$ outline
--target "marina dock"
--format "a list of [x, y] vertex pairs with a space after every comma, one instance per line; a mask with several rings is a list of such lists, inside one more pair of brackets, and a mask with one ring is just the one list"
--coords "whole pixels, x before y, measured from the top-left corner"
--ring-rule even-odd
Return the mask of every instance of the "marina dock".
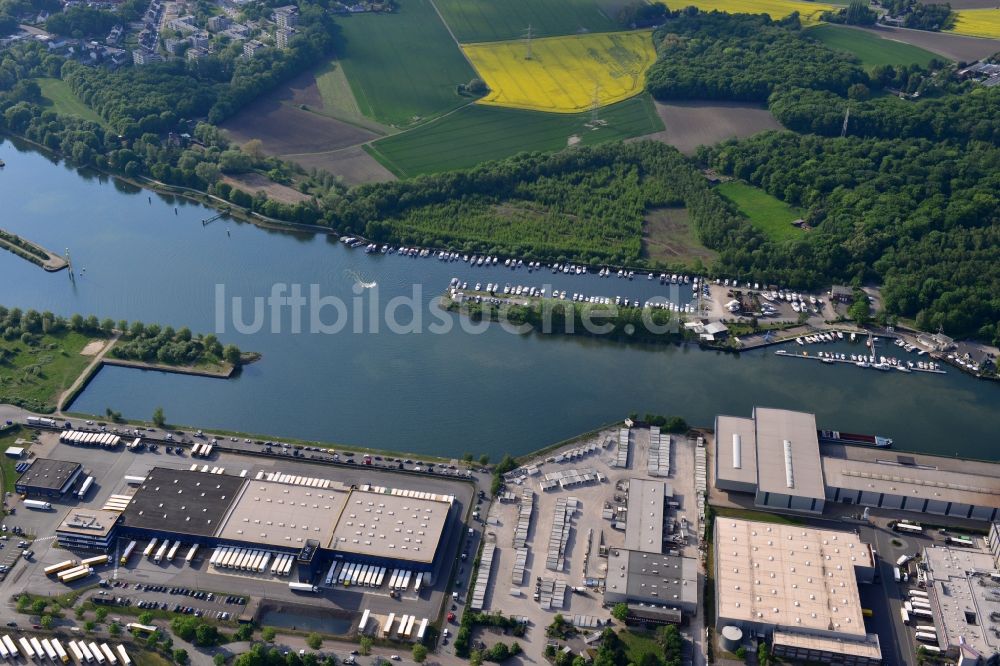
[[774, 353], [778, 356], [818, 361], [828, 364], [845, 364], [852, 365], [866, 369], [872, 369], [882, 371], [895, 371], [905, 373], [914, 372], [936, 374], [947, 374], [946, 371], [937, 368], [910, 366], [904, 363], [898, 365], [878, 363], [874, 364], [866, 361], [859, 361], [848, 357], [840, 358], [828, 353], [810, 354], [807, 350], [795, 354], [781, 348]]

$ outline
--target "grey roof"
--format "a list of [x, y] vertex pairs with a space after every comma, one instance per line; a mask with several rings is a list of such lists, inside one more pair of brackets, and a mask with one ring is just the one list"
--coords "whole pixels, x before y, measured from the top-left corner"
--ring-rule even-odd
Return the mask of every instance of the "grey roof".
[[787, 410], [758, 407], [754, 409], [758, 466], [758, 491], [825, 500], [824, 483], [815, 418], [813, 414]]
[[18, 479], [16, 485], [59, 491], [81, 467], [80, 463], [43, 458], [36, 458], [30, 466]]
[[665, 488], [664, 482], [639, 479], [630, 479], [628, 492], [626, 532], [625, 537], [625, 549], [652, 553], [662, 553], [664, 516]]
[[613, 551], [609, 558], [606, 582], [606, 592], [613, 594], [625, 594], [628, 601], [679, 606], [697, 605], [697, 561], [693, 558], [640, 552], [621, 549]]
[[824, 444], [822, 448], [824, 477], [830, 487], [900, 496], [906, 496], [978, 506], [1000, 506], [1000, 464], [981, 461], [969, 461], [944, 457], [837, 444]]
[[755, 423], [753, 419], [747, 418], [719, 415], [716, 420], [715, 438], [716, 450], [716, 468], [717, 480], [728, 481], [750, 484], [757, 484], [757, 452]]
[[172, 532], [180, 535], [213, 536], [220, 530], [224, 520], [246, 480], [233, 475], [208, 473], [155, 467], [151, 470], [122, 515], [122, 526], [161, 532]]

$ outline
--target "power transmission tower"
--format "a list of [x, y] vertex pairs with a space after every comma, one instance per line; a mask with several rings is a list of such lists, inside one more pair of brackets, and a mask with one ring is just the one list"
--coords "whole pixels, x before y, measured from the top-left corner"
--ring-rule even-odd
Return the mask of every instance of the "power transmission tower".
[[530, 24], [524, 32], [525, 50], [525, 60], [533, 60], [532, 51], [532, 42], [533, 32], [532, 27]]
[[850, 113], [850, 105], [848, 105], [845, 114], [844, 119], [840, 136], [842, 138], [846, 137], [848, 128], [849, 117]]

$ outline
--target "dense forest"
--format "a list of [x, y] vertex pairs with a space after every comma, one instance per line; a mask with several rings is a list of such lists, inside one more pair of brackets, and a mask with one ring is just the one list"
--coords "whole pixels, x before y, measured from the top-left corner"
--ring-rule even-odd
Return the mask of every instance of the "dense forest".
[[218, 363], [224, 361], [238, 367], [241, 361], [241, 350], [235, 345], [223, 346], [213, 334], [193, 336], [190, 330], [186, 327], [176, 330], [169, 326], [162, 327], [156, 324], [149, 324], [120, 322], [118, 326], [122, 337], [112, 350], [112, 356], [123, 359], [172, 365], [197, 365]]
[[832, 280], [882, 283], [885, 311], [914, 318], [919, 328], [1000, 341], [1000, 148], [975, 141], [963, 146], [917, 139], [836, 139], [771, 132], [740, 141], [731, 141], [699, 153], [700, 158], [721, 172], [743, 179], [792, 204], [809, 209], [807, 220], [814, 231], [793, 243], [775, 243], [756, 238], [752, 242], [725, 235], [712, 239], [721, 253], [720, 264], [733, 270], [749, 270], [756, 278], [800, 285], [824, 286]]
[[674, 14], [653, 34], [659, 58], [648, 71], [646, 87], [656, 99], [719, 99], [763, 102], [779, 87], [795, 87], [828, 90], [845, 96], [854, 84], [870, 85], [869, 77], [852, 56], [834, 51], [800, 33], [797, 13], [781, 21], [773, 21], [765, 15], [732, 15], [715, 12], [702, 14], [690, 8]]
[[830, 92], [800, 89], [785, 90], [772, 95], [769, 101], [769, 108], [782, 125], [798, 132], [837, 136], [841, 133], [845, 111], [850, 104], [848, 134], [854, 136], [893, 138], [898, 137], [924, 138], [933, 140], [984, 141], [1000, 146], [1000, 88], [978, 88], [966, 93], [915, 101], [908, 101], [889, 96], [866, 100], [848, 100]]
[[484, 164], [473, 169], [356, 188], [330, 205], [324, 218], [342, 233], [362, 233], [373, 240], [427, 246], [447, 246], [473, 251], [513, 254], [547, 260], [579, 260], [617, 263], [640, 262], [640, 240], [644, 213], [651, 207], [686, 205], [693, 220], [706, 227], [725, 221], [737, 227], [739, 222], [724, 200], [713, 192], [698, 171], [673, 148], [657, 143], [610, 144], [553, 154], [524, 154], [502, 161]]

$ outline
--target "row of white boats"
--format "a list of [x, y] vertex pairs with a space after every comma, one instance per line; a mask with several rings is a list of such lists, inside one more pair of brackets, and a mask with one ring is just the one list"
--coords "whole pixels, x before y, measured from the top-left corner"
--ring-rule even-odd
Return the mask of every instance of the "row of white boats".
[[[819, 333], [811, 335], [798, 337], [794, 340], [800, 345], [822, 343], [833, 342], [837, 340], [843, 340], [845, 336], [840, 330], [826, 333]], [[850, 332], [850, 342], [856, 342], [856, 333]]]
[[776, 355], [785, 355], [806, 358], [816, 358], [821, 361], [828, 364], [837, 362], [850, 363], [863, 368], [872, 368], [883, 371], [895, 370], [906, 373], [917, 371], [943, 373], [938, 364], [932, 361], [911, 361], [903, 360], [892, 357], [858, 354], [851, 354], [836, 352], [817, 352], [816, 356], [809, 356], [808, 352], [802, 352], [801, 357], [797, 354], [791, 354], [786, 350], [777, 350]]
[[[608, 305], [613, 304], [623, 307], [661, 309], [676, 312], [695, 313], [695, 306], [691, 304], [678, 304], [662, 299], [653, 299], [642, 302], [637, 299], [622, 297], [589, 296], [585, 294], [556, 289], [550, 292], [544, 287], [505, 284], [502, 288], [499, 283], [488, 282], [485, 287], [480, 281], [471, 286], [471, 292], [484, 292], [492, 296], [498, 295], [569, 300], [576, 302]], [[454, 298], [459, 296], [464, 297], [466, 291], [470, 289], [470, 283], [453, 276], [450, 283], [450, 295]]]

